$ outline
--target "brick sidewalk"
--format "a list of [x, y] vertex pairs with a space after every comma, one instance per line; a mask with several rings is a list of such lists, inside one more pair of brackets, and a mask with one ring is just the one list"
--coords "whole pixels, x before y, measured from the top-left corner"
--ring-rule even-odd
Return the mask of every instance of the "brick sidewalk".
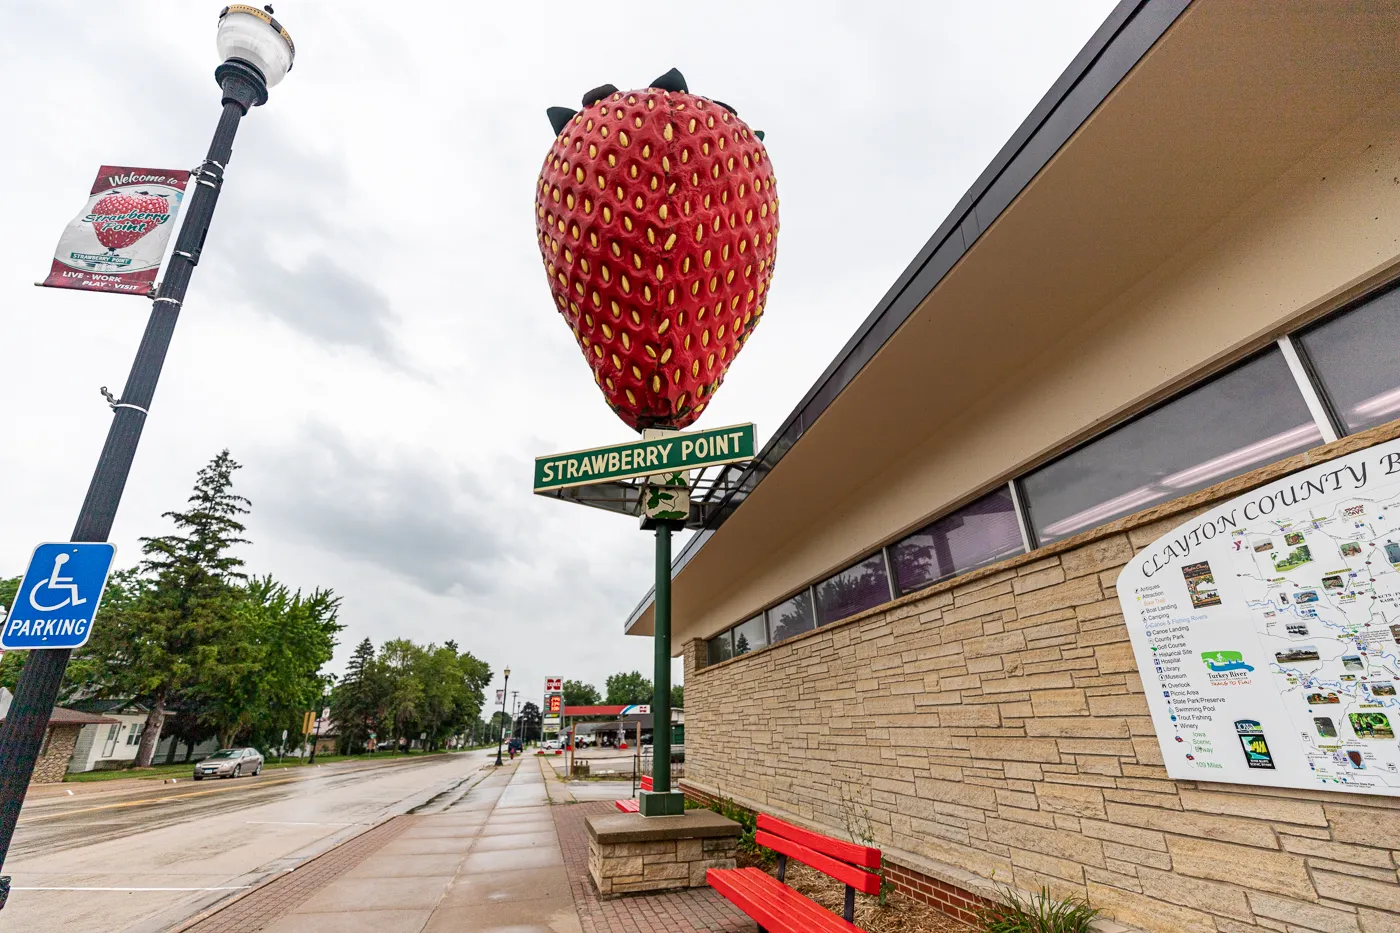
[[709, 887], [652, 895], [644, 895], [601, 900], [588, 874], [588, 832], [585, 823], [586, 816], [613, 813], [613, 804], [607, 800], [575, 804], [556, 804], [552, 809], [556, 832], [564, 857], [575, 904], [584, 933], [698, 933], [702, 931], [724, 931], [728, 933], [752, 933], [755, 923]]
[[352, 869], [414, 824], [416, 817], [401, 815], [375, 827], [318, 856], [297, 869], [251, 891], [246, 895], [212, 914], [177, 927], [171, 933], [253, 933], [295, 909], [328, 884]]

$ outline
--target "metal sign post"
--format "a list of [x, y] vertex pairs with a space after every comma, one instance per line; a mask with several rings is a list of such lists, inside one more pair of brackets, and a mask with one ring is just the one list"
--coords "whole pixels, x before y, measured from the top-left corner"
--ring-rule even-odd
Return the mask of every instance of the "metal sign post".
[[[640, 441], [535, 459], [534, 492], [558, 497], [579, 487], [606, 491], [610, 511], [626, 511], [641, 518], [641, 528], [655, 533], [654, 669], [652, 701], [649, 708], [653, 716], [653, 761], [652, 790], [639, 793], [639, 812], [644, 816], [670, 816], [684, 813], [684, 795], [671, 784], [671, 542], [672, 532], [684, 529], [691, 516], [691, 470], [754, 459], [756, 449], [754, 425], [746, 424], [687, 433], [664, 429], [646, 429]], [[641, 760], [640, 722], [636, 732], [638, 765]], [[648, 710], [644, 705], [625, 708], [624, 715]], [[626, 737], [624, 725], [618, 730], [624, 744]], [[624, 480], [639, 480], [638, 485], [623, 485]], [[585, 496], [573, 500], [590, 504]]]

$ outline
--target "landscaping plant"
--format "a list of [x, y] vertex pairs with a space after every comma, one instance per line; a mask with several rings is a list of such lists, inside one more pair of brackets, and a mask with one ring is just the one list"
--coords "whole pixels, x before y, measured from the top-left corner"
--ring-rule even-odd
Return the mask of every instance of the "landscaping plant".
[[1037, 893], [1026, 895], [1009, 887], [998, 887], [999, 901], [980, 910], [977, 916], [977, 929], [986, 933], [1091, 933], [1095, 919], [1099, 916], [1099, 910], [1090, 906], [1087, 901], [1077, 896], [1056, 898], [1047, 887], [1042, 887]]

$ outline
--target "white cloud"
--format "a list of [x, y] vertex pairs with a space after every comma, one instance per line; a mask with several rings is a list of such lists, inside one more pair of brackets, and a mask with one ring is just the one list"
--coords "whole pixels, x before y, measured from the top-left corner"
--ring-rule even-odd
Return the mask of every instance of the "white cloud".
[[[752, 420], [772, 432], [1111, 8], [1111, 1], [980, 4], [709, 4], [702, 19], [658, 5], [615, 14], [435, 2], [396, 8], [348, 2], [277, 4], [298, 45], [297, 67], [241, 128], [203, 263], [197, 270], [114, 532], [121, 563], [135, 560], [137, 536], [164, 531], [159, 513], [182, 504], [197, 468], [225, 446], [246, 466], [239, 482], [254, 502], [249, 567], [304, 587], [330, 585], [345, 596], [342, 659], [362, 636], [455, 639], [499, 668], [509, 663], [529, 698], [548, 673], [600, 682], [618, 668], [650, 670], [651, 642], [622, 636], [620, 622], [650, 582], [652, 541], [627, 520], [529, 495], [532, 456], [625, 439], [550, 303], [533, 242], [532, 184], [551, 137], [544, 111], [605, 82], [634, 87], [678, 65], [696, 92], [729, 102], [768, 137], [783, 203], [782, 251], [769, 310], [701, 425]], [[0, 574], [18, 573], [32, 544], [68, 534], [110, 418], [96, 387], [120, 388], [146, 318], [143, 299], [35, 290], [54, 242], [102, 163], [190, 168], [201, 160], [218, 113], [213, 32], [218, 5], [134, 2], [101, 17], [77, 1], [12, 3], [0, 44], [9, 133], [0, 154], [10, 220], [0, 228], [0, 301], [9, 429], [0, 457]]]

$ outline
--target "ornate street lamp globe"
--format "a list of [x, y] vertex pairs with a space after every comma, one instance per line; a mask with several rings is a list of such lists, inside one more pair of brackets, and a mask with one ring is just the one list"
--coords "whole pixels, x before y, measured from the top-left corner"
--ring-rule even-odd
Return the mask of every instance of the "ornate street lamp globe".
[[277, 86], [292, 68], [295, 55], [295, 46], [289, 34], [273, 16], [271, 5], [260, 9], [246, 4], [231, 4], [223, 9], [219, 19], [216, 41], [219, 54], [225, 62], [236, 61], [249, 65], [259, 72], [267, 87]]
[[507, 679], [510, 675], [510, 669], [505, 667], [504, 671], [504, 675]]

